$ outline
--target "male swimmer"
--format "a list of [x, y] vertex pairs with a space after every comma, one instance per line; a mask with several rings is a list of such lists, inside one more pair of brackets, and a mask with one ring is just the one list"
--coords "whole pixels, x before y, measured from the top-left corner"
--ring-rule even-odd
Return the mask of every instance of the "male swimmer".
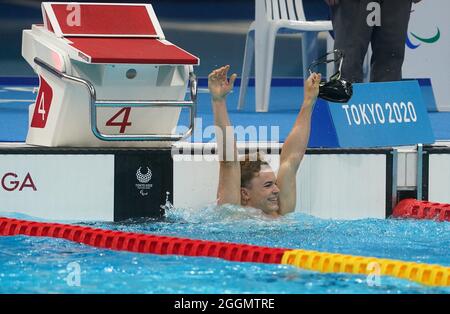
[[258, 157], [254, 161], [247, 155], [243, 161], [239, 162], [234, 134], [228, 115], [226, 104], [226, 98], [232, 89], [237, 75], [233, 74], [228, 81], [227, 75], [230, 67], [228, 65], [213, 71], [208, 77], [208, 87], [211, 95], [217, 136], [217, 146], [220, 163], [218, 191], [218, 205], [231, 204], [260, 209], [267, 215], [277, 217], [294, 211], [296, 206], [296, 174], [306, 150], [310, 135], [311, 115], [319, 92], [320, 74], [314, 73], [304, 82], [304, 100], [294, 125], [282, 148], [278, 177], [274, 173], [269, 164]]

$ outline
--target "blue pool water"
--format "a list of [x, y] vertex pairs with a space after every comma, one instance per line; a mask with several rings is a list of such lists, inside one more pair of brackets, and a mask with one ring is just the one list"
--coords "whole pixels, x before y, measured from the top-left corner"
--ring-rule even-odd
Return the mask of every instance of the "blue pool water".
[[[15, 236], [11, 237], [0, 237], [0, 293], [240, 293], [405, 293], [450, 293], [450, 288], [428, 287], [408, 281], [389, 277], [382, 277], [379, 286], [368, 284], [365, 276], [342, 274], [325, 274], [302, 270], [293, 266], [230, 262], [216, 258], [164, 256], [113, 251], [94, 248], [60, 239]], [[239, 207], [211, 207], [200, 210], [170, 209], [166, 221], [131, 221], [124, 223], [82, 223], [91, 227], [133, 232], [138, 232], [287, 248], [297, 248], [438, 264], [450, 267], [450, 223], [444, 222], [389, 219], [385, 220], [369, 219], [352, 221], [325, 220], [297, 213], [276, 220], [263, 217], [259, 214]], [[73, 281], [73, 262], [80, 266], [79, 284]], [[31, 218], [18, 215], [0, 213], [0, 215], [19, 218]]]

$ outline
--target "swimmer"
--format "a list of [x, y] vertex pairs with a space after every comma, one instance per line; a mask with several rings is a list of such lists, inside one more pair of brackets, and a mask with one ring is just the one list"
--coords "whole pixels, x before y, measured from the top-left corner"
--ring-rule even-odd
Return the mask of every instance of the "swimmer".
[[277, 178], [270, 165], [258, 156], [254, 162], [248, 154], [243, 161], [239, 161], [237, 153], [234, 131], [229, 120], [226, 104], [226, 98], [233, 88], [237, 75], [233, 74], [228, 81], [227, 75], [230, 67], [228, 65], [212, 71], [208, 77], [208, 86], [211, 96], [216, 129], [217, 147], [220, 161], [218, 190], [217, 195], [218, 205], [231, 204], [260, 209], [267, 215], [274, 217], [287, 214], [294, 211], [296, 206], [296, 174], [307, 148], [310, 133], [311, 117], [318, 94], [321, 75], [316, 73], [311, 74], [304, 84], [304, 100], [294, 125], [283, 145], [280, 157], [280, 164]]

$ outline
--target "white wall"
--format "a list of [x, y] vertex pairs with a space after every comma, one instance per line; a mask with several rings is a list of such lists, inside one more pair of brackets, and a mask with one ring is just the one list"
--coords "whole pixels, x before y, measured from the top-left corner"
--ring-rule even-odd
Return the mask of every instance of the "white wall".
[[[0, 155], [0, 212], [14, 212], [52, 220], [96, 220], [113, 221], [114, 215], [114, 155], [9, 155]], [[25, 187], [20, 191], [20, 186], [28, 173], [36, 190], [31, 187]], [[19, 181], [19, 186], [13, 191], [7, 191], [17, 185], [12, 181]], [[14, 173], [18, 178], [10, 175], [4, 176], [9, 173]], [[31, 186], [31, 181], [27, 180], [27, 184]]]
[[430, 202], [450, 203], [450, 154], [429, 154], [429, 180], [428, 184], [429, 188], [428, 198]]
[[398, 157], [397, 168], [398, 168], [397, 175], [397, 183], [398, 189], [415, 189], [417, 184], [417, 152], [416, 148], [404, 149], [400, 148], [398, 151]]
[[[413, 12], [411, 13], [408, 32], [408, 36], [415, 45], [420, 44], [418, 48], [414, 49], [406, 48], [405, 60], [403, 66], [403, 78], [431, 78], [434, 93], [437, 105], [439, 111], [450, 111], [450, 71], [450, 58], [450, 23], [449, 15], [450, 9], [450, 1], [446, 0], [424, 0], [413, 6]], [[411, 35], [411, 32], [420, 37], [427, 38], [431, 37], [436, 34], [438, 27], [441, 34], [440, 38], [437, 42], [428, 44], [420, 42]]]
[[[375, 155], [321, 154], [319, 155], [306, 155], [302, 163], [297, 176], [297, 211], [325, 218], [357, 219], [364, 218], [385, 218], [386, 198], [386, 155]], [[174, 206], [179, 207], [200, 208], [215, 202], [218, 182], [218, 162], [201, 160], [203, 155], [196, 156], [197, 161], [193, 160], [194, 156], [176, 156], [174, 163]], [[276, 172], [278, 167], [279, 155], [268, 155], [269, 162]]]
[[297, 178], [298, 188], [298, 210], [315, 216], [324, 218], [347, 219], [372, 218], [385, 218], [386, 204], [386, 155], [318, 154], [320, 155], [307, 155], [303, 161]]

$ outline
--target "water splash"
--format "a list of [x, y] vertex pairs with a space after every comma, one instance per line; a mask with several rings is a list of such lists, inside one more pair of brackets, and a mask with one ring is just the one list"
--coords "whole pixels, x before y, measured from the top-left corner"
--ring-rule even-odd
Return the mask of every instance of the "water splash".
[[213, 224], [222, 223], [220, 224], [237, 223], [249, 223], [253, 224], [264, 223], [272, 223], [278, 220], [264, 214], [261, 210], [253, 208], [247, 208], [237, 205], [228, 204], [222, 205], [210, 204], [199, 209], [197, 208], [184, 208], [171, 206], [169, 210], [166, 213], [166, 218], [170, 221], [175, 223], [177, 222], [192, 223]]
[[173, 210], [175, 208], [171, 202], [169, 201], [170, 193], [171, 192], [166, 191], [166, 197], [165, 204], [160, 206], [160, 208], [164, 210], [165, 212], [169, 212]]

